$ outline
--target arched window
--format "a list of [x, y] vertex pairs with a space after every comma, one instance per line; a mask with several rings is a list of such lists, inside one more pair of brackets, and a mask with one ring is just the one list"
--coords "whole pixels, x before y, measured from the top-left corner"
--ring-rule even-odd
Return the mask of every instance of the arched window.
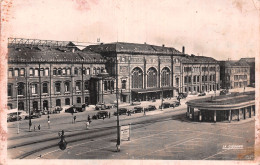
[[57, 68], [53, 68], [53, 75], [57, 75]]
[[90, 68], [87, 68], [86, 73], [88, 76], [90, 73]]
[[58, 99], [56, 101], [56, 106], [61, 106], [61, 101], [62, 100]]
[[78, 75], [78, 68], [74, 68], [74, 74], [77, 75]]
[[164, 86], [170, 86], [170, 72], [169, 68], [166, 67], [162, 69], [161, 76], [161, 85]]
[[18, 105], [18, 110], [24, 110], [24, 102], [19, 102]]
[[62, 75], [62, 69], [60, 68], [58, 68], [58, 75]]
[[55, 85], [55, 92], [57, 93], [61, 92], [61, 86], [60, 82], [56, 82]]
[[13, 68], [9, 69], [8, 74], [9, 77], [13, 77], [13, 69], [11, 69]]
[[81, 97], [77, 97], [77, 103], [81, 103]]
[[40, 76], [44, 76], [44, 68], [40, 68]]
[[49, 68], [46, 68], [44, 71], [45, 76], [49, 76]]
[[22, 82], [18, 83], [18, 95], [24, 95], [25, 93], [24, 83], [20, 83]]
[[66, 73], [67, 71], [67, 75], [71, 75], [71, 68], [67, 68]]
[[37, 101], [33, 101], [33, 109], [34, 111], [38, 111], [38, 102]]
[[70, 105], [70, 100], [71, 99], [67, 98], [65, 100], [65, 105]]
[[47, 83], [43, 83], [43, 91], [42, 89], [43, 93], [48, 93], [48, 84]]
[[143, 88], [143, 73], [141, 69], [139, 68], [134, 68], [132, 72], [132, 88]]
[[100, 68], [98, 66], [97, 70], [97, 74], [101, 73], [100, 72]]
[[86, 75], [86, 69], [87, 68], [83, 67], [82, 72], [83, 75]]
[[81, 83], [82, 82], [78, 81], [76, 83], [76, 91], [82, 90], [81, 89]]
[[65, 92], [69, 92], [70, 90], [70, 82], [66, 81], [65, 84]]
[[147, 72], [147, 87], [157, 87], [157, 72], [155, 68], [150, 68]]
[[67, 74], [66, 69], [67, 68], [63, 68], [62, 71], [62, 75], [66, 75]]

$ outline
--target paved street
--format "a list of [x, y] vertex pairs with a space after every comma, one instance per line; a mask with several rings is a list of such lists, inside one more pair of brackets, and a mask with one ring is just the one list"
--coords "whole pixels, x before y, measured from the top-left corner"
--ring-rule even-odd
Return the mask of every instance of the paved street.
[[[89, 110], [81, 113], [77, 113], [77, 119], [75, 124], [72, 124], [72, 115], [65, 113], [51, 115], [51, 129], [48, 128], [46, 115], [41, 118], [32, 120], [34, 125], [41, 124], [41, 130], [28, 132], [28, 121], [24, 120], [20, 122], [20, 133], [17, 135], [17, 122], [8, 123], [8, 158], [14, 158], [37, 159], [154, 159], [177, 160], [199, 160], [203, 159], [208, 160], [252, 160], [254, 157], [253, 146], [254, 148], [254, 118], [243, 120], [239, 122], [225, 123], [203, 123], [188, 121], [185, 116], [186, 108], [185, 101], [196, 98], [192, 96], [182, 101], [182, 105], [176, 108], [172, 108], [147, 112], [145, 117], [142, 113], [138, 113], [131, 116], [120, 116], [120, 125], [132, 124], [131, 137], [131, 141], [121, 141], [121, 152], [116, 152], [116, 117], [112, 115], [115, 110], [111, 108], [111, 118], [103, 120], [94, 120], [87, 131], [85, 124], [88, 114], [89, 116], [97, 112], [93, 110]], [[64, 128], [66, 139], [68, 145], [66, 150], [62, 151], [58, 148], [59, 139], [58, 134]], [[156, 103], [148, 102], [145, 104], [159, 104], [160, 100]], [[214, 96], [213, 92], [205, 97]]]

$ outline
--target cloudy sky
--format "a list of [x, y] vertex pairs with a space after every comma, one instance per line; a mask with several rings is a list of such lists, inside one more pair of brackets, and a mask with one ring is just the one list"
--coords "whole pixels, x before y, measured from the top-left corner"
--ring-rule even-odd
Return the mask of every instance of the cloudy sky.
[[255, 57], [259, 51], [259, 1], [257, 0], [48, 0], [47, 0], [3, 0], [2, 5], [2, 17], [4, 37], [30, 38], [55, 40], [74, 41], [95, 43], [98, 37], [104, 43], [120, 41], [122, 42], [145, 43], [159, 45], [165, 44], [165, 45], [180, 50], [184, 45], [186, 49], [186, 53], [213, 57], [218, 60], [225, 60], [229, 58], [236, 60], [242, 57]]

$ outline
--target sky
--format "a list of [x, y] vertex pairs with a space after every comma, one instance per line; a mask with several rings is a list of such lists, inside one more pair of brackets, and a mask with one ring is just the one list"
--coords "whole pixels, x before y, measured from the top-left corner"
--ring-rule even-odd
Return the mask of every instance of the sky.
[[98, 37], [102, 43], [116, 42], [145, 43], [156, 45], [164, 45], [168, 47], [173, 47], [180, 51], [184, 45], [186, 53], [212, 57], [218, 60], [226, 60], [229, 58], [233, 60], [237, 60], [243, 57], [256, 57], [259, 53], [259, 0], [165, 0], [63, 0], [2, 0], [2, 36], [6, 38], [10, 37], [19, 38], [41, 39], [48, 40], [72, 41], [96, 43]]

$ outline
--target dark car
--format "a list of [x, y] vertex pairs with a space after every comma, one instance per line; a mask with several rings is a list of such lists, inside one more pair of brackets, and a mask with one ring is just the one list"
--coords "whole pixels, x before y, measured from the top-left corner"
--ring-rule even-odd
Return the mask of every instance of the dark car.
[[92, 116], [92, 119], [102, 119], [103, 117], [107, 118], [108, 116], [108, 112], [106, 111], [100, 111], [98, 112], [97, 113], [97, 114]]
[[67, 109], [65, 109], [65, 112], [70, 113], [77, 113], [76, 108], [75, 109], [72, 105], [72, 107], [70, 107]]
[[188, 93], [179, 93], [179, 97], [182, 99], [187, 97], [188, 95]]
[[160, 108], [170, 108], [171, 106], [171, 104], [167, 102], [165, 102], [158, 108], [162, 109]]
[[221, 90], [220, 93], [220, 95], [228, 95], [229, 94], [229, 90], [223, 89], [225, 90]]
[[139, 106], [138, 107], [134, 107], [134, 111], [135, 113], [139, 113], [143, 112], [143, 107]]
[[61, 112], [63, 108], [59, 106], [57, 106], [56, 108], [55, 106], [53, 113], [60, 113], [60, 110]]
[[170, 104], [170, 107], [176, 107], [180, 105], [180, 102], [178, 101], [172, 101], [174, 102]]
[[[30, 118], [32, 119], [36, 118], [40, 118], [41, 116], [41, 111], [33, 111], [35, 112], [31, 112]], [[29, 114], [25, 116], [25, 120], [28, 120], [29, 118]]]
[[[7, 122], [10, 122], [17, 121], [17, 114], [8, 114], [7, 118]], [[21, 115], [20, 117], [18, 113], [18, 120], [20, 121], [22, 119]]]
[[198, 95], [199, 96], [206, 96], [206, 94], [207, 93], [203, 92]]
[[147, 109], [146, 107], [145, 110], [146, 111], [152, 111], [157, 109], [156, 106], [152, 105], [148, 105]]
[[[125, 108], [120, 108], [118, 111], [119, 115], [126, 115], [128, 110]], [[114, 112], [114, 115], [117, 116], [117, 112]]]

